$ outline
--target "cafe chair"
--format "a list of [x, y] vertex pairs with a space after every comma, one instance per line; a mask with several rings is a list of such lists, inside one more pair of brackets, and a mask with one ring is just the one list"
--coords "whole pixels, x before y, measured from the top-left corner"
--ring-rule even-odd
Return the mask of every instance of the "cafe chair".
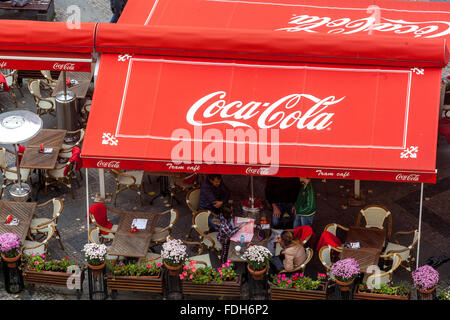
[[23, 251], [22, 251], [24, 255], [31, 256], [34, 254], [38, 255], [47, 254], [48, 248], [48, 242], [53, 236], [55, 232], [55, 227], [51, 224], [44, 227], [44, 228], [48, 229], [45, 231], [47, 235], [45, 239], [41, 242], [29, 240], [25, 240], [23, 244]]
[[[194, 217], [198, 211], [198, 207], [200, 198], [200, 189], [198, 186], [197, 188], [191, 189], [186, 195], [186, 203], [192, 214], [192, 217]], [[189, 232], [186, 236], [186, 238], [190, 238], [193, 228], [191, 228]]]
[[[100, 228], [96, 227], [93, 227], [89, 229], [88, 234], [89, 243], [102, 244], [100, 236]], [[125, 257], [113, 255], [111, 255], [107, 253], [105, 259], [109, 261], [123, 260], [126, 258]], [[109, 246], [107, 246], [107, 251], [109, 248]]]
[[98, 227], [100, 231], [100, 235], [99, 236], [102, 243], [108, 242], [114, 240], [114, 233], [117, 232], [118, 225], [110, 222], [107, 215], [108, 210], [109, 211], [120, 214], [123, 212], [106, 206], [103, 203], [99, 202], [94, 204], [89, 207], [89, 215], [90, 223], [94, 223]]
[[9, 91], [8, 92], [14, 100], [15, 102], [16, 108], [18, 108], [18, 104], [16, 95], [15, 90], [18, 89], [22, 96], [23, 97], [25, 96], [24, 95], [20, 87], [18, 80], [18, 70], [12, 70], [10, 73], [4, 74], [7, 86], [9, 87]]
[[[18, 173], [16, 167], [7, 167], [7, 152], [15, 157], [15, 153], [5, 148], [0, 148], [0, 167], [2, 174], [3, 182], [0, 191], [0, 200], [3, 195], [3, 190], [8, 186], [14, 183], [18, 182]], [[27, 182], [30, 177], [30, 169], [20, 168], [21, 180], [23, 182]]]
[[62, 251], [64, 248], [58, 228], [57, 230], [58, 219], [63, 210], [64, 206], [62, 198], [54, 198], [44, 203], [37, 205], [37, 208], [44, 208], [52, 204], [52, 219], [37, 217], [36, 213], [32, 220], [30, 226], [28, 233], [29, 238], [33, 240], [38, 235], [46, 235], [48, 230], [46, 226], [50, 225], [54, 226], [55, 230], [55, 238], [59, 241]]
[[53, 93], [53, 91], [56, 87], [58, 80], [53, 78], [50, 71], [48, 70], [40, 70], [41, 73], [44, 78], [45, 79], [41, 80], [41, 84], [45, 87], [44, 88], [50, 89]]
[[[394, 242], [388, 242], [386, 248], [383, 253], [384, 255], [389, 254], [396, 253], [400, 255], [402, 259], [401, 267], [411, 272], [411, 263], [415, 261], [413, 254], [413, 249], [417, 244], [419, 240], [419, 230], [413, 230], [411, 231], [401, 231], [394, 233], [393, 238]], [[401, 245], [398, 240], [398, 236], [412, 235], [413, 233], [412, 243], [408, 246]], [[404, 261], [406, 265], [403, 264]]]
[[290, 271], [284, 269], [279, 272], [280, 274], [283, 273], [293, 273], [297, 272], [304, 273], [307, 265], [311, 260], [313, 256], [313, 251], [311, 248], [307, 248], [305, 249], [307, 256], [307, 258], [303, 264], [292, 270], [288, 270]]
[[54, 112], [56, 111], [55, 107], [56, 103], [54, 97], [50, 97], [44, 98], [41, 94], [40, 88], [41, 82], [41, 80], [37, 79], [33, 79], [35, 80], [31, 80], [28, 84], [28, 88], [33, 97], [35, 101], [37, 111], [36, 113], [40, 116], [45, 114], [49, 114], [53, 116], [56, 116]]
[[155, 227], [152, 236], [151, 243], [151, 247], [158, 245], [162, 245], [163, 243], [167, 241], [168, 237], [171, 238], [172, 236], [172, 229], [175, 224], [178, 220], [179, 216], [179, 212], [175, 209], [171, 209], [163, 212], [155, 214], [159, 217], [159, 219], [163, 216], [171, 214], [170, 215], [170, 216], [168, 224], [164, 227]]
[[190, 261], [195, 261], [195, 265], [194, 263], [195, 268], [207, 266], [211, 267], [212, 265], [209, 253], [208, 254], [198, 255], [190, 257], [185, 261], [185, 266], [190, 266], [188, 265], [192, 262]]
[[67, 134], [70, 135], [79, 134], [79, 137], [77, 141], [73, 144], [67, 144], [63, 143], [58, 155], [58, 158], [63, 159], [68, 159], [72, 157], [72, 152], [75, 147], [76, 147], [80, 148], [84, 138], [85, 133], [85, 129], [82, 128], [75, 131], [68, 131]]
[[377, 273], [370, 274], [368, 275], [366, 274], [363, 281], [366, 285], [378, 289], [381, 285], [386, 284], [390, 284], [392, 281], [394, 271], [401, 265], [402, 259], [399, 253], [393, 253], [388, 255], [380, 255], [380, 258], [392, 260], [392, 265], [390, 269], [386, 271], [381, 270], [381, 272]]
[[116, 206], [116, 202], [118, 194], [123, 191], [129, 189], [134, 191], [138, 193], [140, 205], [143, 206], [142, 195], [142, 186], [144, 171], [140, 170], [141, 171], [135, 170], [130, 170], [121, 172], [120, 170], [112, 169], [116, 183], [116, 188], [114, 198], [114, 206]]
[[217, 239], [218, 232], [209, 232], [208, 218], [211, 212], [207, 210], [200, 210], [194, 215], [192, 222], [192, 228], [197, 232], [200, 242], [193, 242], [193, 244], [199, 244], [199, 249], [198, 254], [201, 255], [205, 247], [208, 251], [212, 249], [215, 250], [217, 254], [220, 254], [222, 247], [221, 243]]
[[65, 163], [57, 163], [54, 169], [46, 170], [45, 177], [45, 186], [44, 190], [45, 194], [48, 194], [48, 186], [55, 184], [61, 184], [65, 186], [69, 189], [71, 193], [72, 199], [75, 199], [75, 197], [72, 185], [72, 181], [75, 180], [80, 188], [80, 184], [77, 177], [75, 173], [75, 169], [76, 163], [69, 161]]
[[335, 223], [331, 223], [327, 225], [326, 225], [324, 229], [324, 231], [330, 232], [332, 234], [337, 237], [337, 233], [339, 229], [344, 231], [345, 232], [349, 231], [349, 228], [347, 228], [339, 224]]
[[91, 105], [92, 104], [92, 100], [86, 100], [82, 107], [81, 108], [81, 119], [83, 127], [86, 127], [88, 118], [89, 116]]
[[384, 229], [384, 225], [387, 218], [388, 222], [387, 231], [387, 240], [389, 240], [391, 236], [392, 224], [392, 217], [391, 213], [388, 209], [383, 206], [379, 205], [369, 205], [359, 211], [356, 222], [355, 226], [360, 226], [362, 222], [362, 218], [364, 218], [366, 228], [370, 228], [375, 227], [380, 229]]
[[323, 246], [319, 251], [319, 259], [321, 263], [325, 269], [325, 272], [330, 279], [334, 280], [334, 277], [331, 272], [331, 267], [334, 262], [339, 259], [339, 255], [342, 251], [342, 248], [338, 247], [333, 247], [329, 245], [325, 246]]

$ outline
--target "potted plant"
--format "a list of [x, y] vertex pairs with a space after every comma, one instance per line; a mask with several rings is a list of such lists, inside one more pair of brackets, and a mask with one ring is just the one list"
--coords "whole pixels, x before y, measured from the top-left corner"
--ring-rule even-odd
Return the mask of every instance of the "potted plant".
[[20, 250], [21, 246], [20, 242], [20, 238], [17, 234], [11, 233], [4, 233], [0, 235], [0, 247], [1, 255], [2, 259], [6, 262], [9, 268], [14, 268], [18, 265], [18, 261], [21, 255], [21, 251]]
[[412, 289], [409, 283], [403, 281], [397, 286], [386, 284], [382, 284], [379, 288], [375, 288], [368, 286], [365, 284], [361, 284], [356, 287], [353, 296], [353, 300], [409, 300]]
[[161, 269], [162, 264], [154, 261], [143, 260], [136, 263], [131, 262], [127, 263], [111, 261], [107, 263], [108, 274], [107, 275], [107, 286], [111, 291], [112, 298], [116, 298], [117, 291], [123, 290], [128, 291], [138, 291], [162, 294], [163, 288], [162, 284]]
[[249, 271], [252, 275], [255, 280], [262, 280], [268, 268], [268, 264], [272, 255], [266, 247], [258, 245], [254, 245], [249, 247], [243, 255], [243, 259], [247, 261], [247, 267]]
[[184, 263], [188, 256], [186, 250], [187, 248], [180, 239], [174, 239], [168, 241], [163, 244], [161, 254], [162, 259], [163, 257], [163, 262], [165, 266], [169, 271], [169, 275], [177, 275], [184, 264]]
[[103, 270], [105, 268], [106, 262], [105, 258], [107, 253], [106, 251], [107, 249], [106, 245], [102, 244], [91, 243], [85, 244], [83, 249], [81, 250], [85, 252], [85, 256], [89, 269], [96, 275], [100, 274]]
[[79, 267], [74, 260], [70, 260], [67, 256], [62, 259], [53, 259], [46, 255], [33, 254], [32, 256], [24, 256], [23, 276], [26, 283], [30, 285], [30, 292], [31, 290], [31, 286], [38, 285], [66, 287], [72, 289], [76, 289], [78, 298], [81, 296], [84, 277], [84, 269]]
[[328, 286], [327, 275], [319, 273], [316, 280], [306, 276], [302, 273], [296, 273], [290, 276], [286, 276], [283, 272], [283, 274], [273, 275], [271, 283], [269, 281], [270, 289], [270, 295], [272, 300], [281, 300], [285, 299], [292, 300], [327, 300], [327, 290]]
[[450, 300], [450, 287], [449, 287], [445, 289], [444, 290], [439, 292], [438, 299], [439, 300]]
[[339, 260], [331, 266], [331, 272], [335, 278], [336, 283], [340, 286], [341, 291], [349, 291], [350, 287], [360, 272], [360, 267], [357, 261], [353, 258], [348, 258]]
[[436, 286], [439, 280], [439, 273], [432, 267], [428, 265], [425, 265], [418, 268], [414, 271], [411, 274], [413, 281], [414, 285], [418, 292], [418, 299], [431, 299], [433, 294], [435, 295]]
[[179, 274], [179, 278], [182, 280], [182, 290], [183, 294], [187, 294], [209, 296], [222, 296], [232, 297], [241, 295], [241, 283], [239, 275], [233, 270], [234, 265], [229, 260], [219, 268], [215, 269], [210, 266], [203, 266], [196, 269], [196, 261], [190, 261], [189, 265], [183, 267], [183, 271]]

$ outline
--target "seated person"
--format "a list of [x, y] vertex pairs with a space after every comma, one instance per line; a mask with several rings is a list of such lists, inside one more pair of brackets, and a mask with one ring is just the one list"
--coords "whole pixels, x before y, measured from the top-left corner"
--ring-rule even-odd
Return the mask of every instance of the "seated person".
[[[222, 180], [222, 176], [218, 174], [209, 174], [206, 179], [201, 186], [199, 203], [198, 210], [208, 210], [214, 212], [218, 217], [221, 212], [224, 205], [231, 203], [230, 196], [230, 191], [225, 185]], [[213, 224], [213, 220], [214, 216], [210, 214], [209, 219], [209, 223], [210, 231], [213, 232], [218, 231], [217, 226]]]
[[283, 249], [279, 256], [273, 256], [270, 262], [271, 270], [271, 274], [276, 274], [283, 270], [292, 271], [294, 270], [305, 262], [307, 258], [306, 252], [302, 244], [299, 239], [294, 239], [292, 232], [286, 230], [281, 233], [280, 244]]
[[293, 223], [296, 216], [295, 211], [295, 203], [300, 190], [301, 184], [298, 178], [290, 178], [268, 177], [268, 178], [265, 190], [265, 196], [267, 201], [269, 202], [273, 209], [272, 220], [272, 227], [277, 229], [281, 227], [281, 221], [284, 213], [288, 213], [290, 217], [290, 223]]

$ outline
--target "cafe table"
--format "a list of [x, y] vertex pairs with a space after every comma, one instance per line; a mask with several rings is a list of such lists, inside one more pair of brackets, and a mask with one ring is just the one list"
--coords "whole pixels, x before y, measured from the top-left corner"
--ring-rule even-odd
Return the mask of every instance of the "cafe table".
[[[5, 201], [0, 201], [0, 233], [13, 233], [17, 234], [20, 238], [21, 243], [25, 242], [31, 223], [32, 219], [36, 210], [37, 202], [27, 202]], [[17, 218], [19, 222], [18, 225], [6, 225], [5, 222], [8, 215], [10, 215], [14, 218]]]
[[[147, 255], [151, 240], [159, 215], [155, 213], [141, 212], [135, 212], [125, 211], [121, 213], [117, 230], [114, 236], [113, 242], [107, 252], [111, 255], [121, 256], [135, 258], [143, 258]], [[131, 226], [134, 219], [147, 219], [146, 227], [142, 230], [138, 230], [132, 234], [131, 230]]]
[[347, 243], [353, 243], [358, 242], [360, 247], [358, 248], [344, 248], [340, 254], [340, 259], [353, 258], [357, 261], [360, 266], [361, 272], [366, 273], [370, 273], [374, 270], [368, 267], [378, 265], [379, 258], [383, 248], [386, 235], [386, 230], [384, 229], [350, 226], [345, 241]]
[[[93, 72], [74, 72], [66, 71], [66, 78], [69, 78], [71, 80], [77, 80], [79, 84], [75, 85], [67, 86], [67, 90], [73, 92], [77, 98], [81, 99], [85, 98], [90, 86], [92, 80]], [[56, 96], [57, 93], [64, 91], [64, 83], [67, 79], [64, 79], [64, 72], [61, 72], [58, 78], [55, 88], [52, 93], [52, 96]]]

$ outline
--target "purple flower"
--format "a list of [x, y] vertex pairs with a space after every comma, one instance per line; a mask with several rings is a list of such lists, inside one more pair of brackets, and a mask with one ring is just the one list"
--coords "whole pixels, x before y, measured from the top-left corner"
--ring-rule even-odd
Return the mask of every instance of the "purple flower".
[[0, 235], [0, 251], [4, 253], [5, 254], [11, 251], [16, 250], [20, 248], [20, 238], [17, 234], [11, 233], [5, 233]]
[[422, 290], [428, 290], [434, 287], [437, 283], [439, 279], [439, 273], [432, 267], [428, 265], [425, 265], [421, 267], [412, 272], [412, 276], [414, 283], [414, 285], [418, 288]]
[[347, 259], [340, 260], [333, 264], [331, 268], [331, 273], [338, 279], [342, 281], [348, 281], [356, 277], [360, 272], [360, 267], [358, 263], [355, 259], [351, 258], [347, 258]]

